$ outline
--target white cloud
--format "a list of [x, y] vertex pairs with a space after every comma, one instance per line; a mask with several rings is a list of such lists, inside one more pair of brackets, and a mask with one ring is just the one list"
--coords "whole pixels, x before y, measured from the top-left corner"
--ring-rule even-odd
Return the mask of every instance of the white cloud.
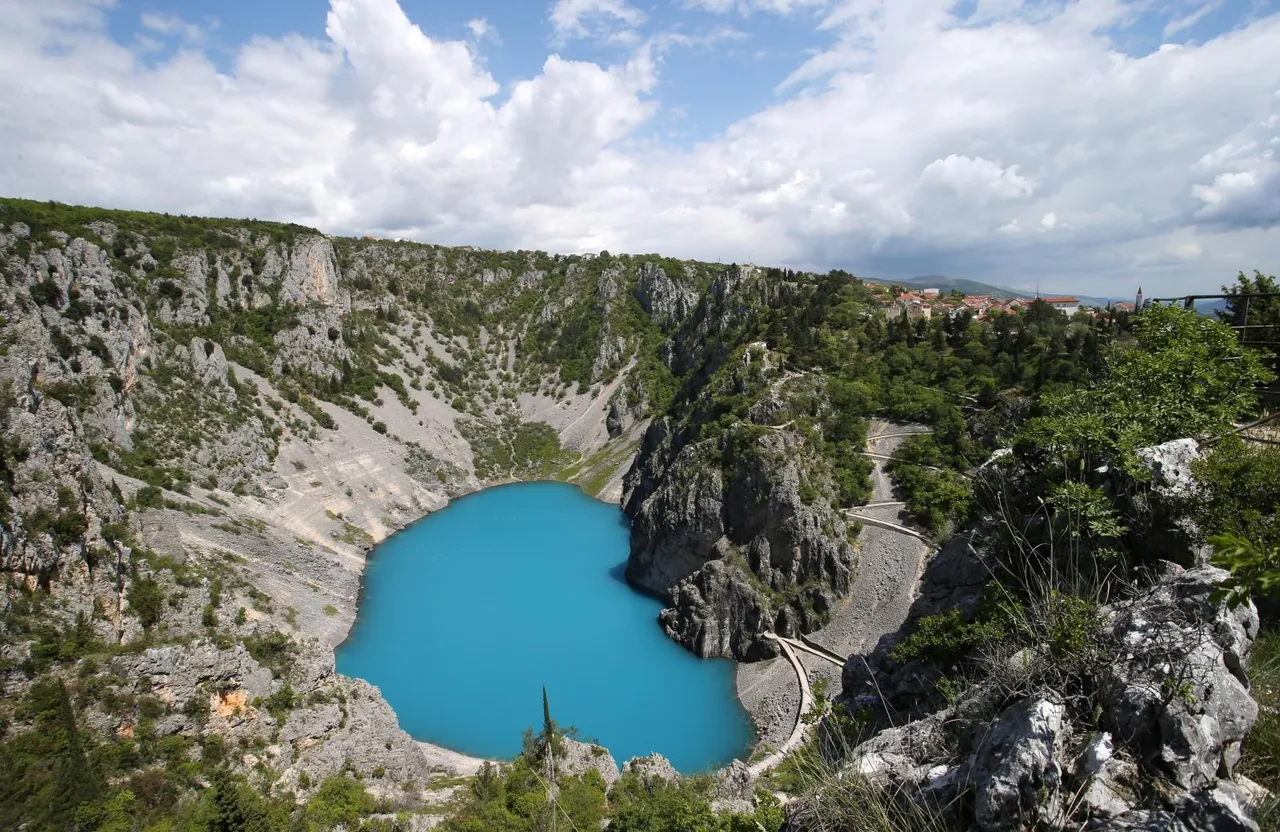
[[556, 38], [565, 41], [576, 38], [585, 38], [619, 40], [634, 40], [634, 30], [645, 21], [645, 14], [624, 0], [556, 0], [549, 16]]
[[485, 18], [476, 18], [468, 21], [467, 26], [472, 35], [478, 42], [487, 39], [499, 40], [498, 32], [494, 26]]
[[178, 36], [186, 40], [199, 40], [204, 34], [200, 26], [186, 21], [176, 15], [147, 12], [141, 15], [140, 20], [141, 25], [148, 31], [165, 36]]
[[1198, 242], [1192, 241], [1185, 241], [1187, 242], [1178, 243], [1170, 247], [1169, 251], [1175, 257], [1180, 260], [1189, 261], [1199, 259], [1203, 254], [1203, 248]]
[[831, 0], [685, 0], [685, 6], [692, 8], [698, 8], [715, 13], [725, 13], [734, 12], [745, 15], [759, 12], [763, 12], [786, 16], [805, 10], [823, 9], [831, 5]]
[[1164, 27], [1163, 36], [1167, 38], [1192, 27], [1198, 23], [1204, 18], [1222, 5], [1222, 0], [1210, 0], [1199, 6], [1191, 12], [1183, 16], [1171, 19]]
[[[661, 50], [688, 42], [659, 36], [612, 66], [550, 56], [535, 75], [500, 88], [476, 54], [476, 40], [442, 40], [414, 26], [394, 0], [332, 0], [323, 38], [254, 38], [220, 68], [193, 46], [158, 61], [110, 38], [101, 0], [47, 0], [12, 5], [0, 34], [0, 78], [22, 80], [0, 85], [0, 124], [0, 193], [175, 212], [268, 217], [311, 224], [336, 233], [382, 233], [440, 242], [554, 250], [654, 251], [710, 259], [842, 268], [869, 275], [945, 274], [1037, 280], [1065, 291], [1112, 295], [1138, 274], [1160, 293], [1208, 279], [1210, 288], [1242, 268], [1280, 271], [1280, 173], [1275, 156], [1280, 127], [1280, 68], [1273, 58], [1280, 16], [1257, 19], [1209, 41], [1135, 57], [1116, 52], [1103, 28], [1131, 13], [1130, 2], [984, 3], [981, 23], [955, 19], [948, 0], [843, 0], [831, 3], [821, 24], [833, 42], [799, 69], [793, 90], [692, 147], [665, 144], [645, 128], [655, 122]], [[612, 37], [644, 23], [639, 10], [618, 0], [566, 4], [565, 31]]]
[[924, 184], [948, 190], [968, 200], [985, 202], [991, 199], [1010, 199], [1030, 195], [1035, 189], [1034, 182], [1018, 174], [1018, 164], [1005, 168], [998, 163], [979, 157], [974, 158], [950, 153], [945, 159], [935, 159], [923, 169], [920, 178]]
[[653, 37], [650, 42], [655, 49], [662, 51], [674, 46], [707, 49], [723, 42], [735, 42], [748, 39], [749, 35], [741, 30], [725, 26], [721, 26], [699, 34], [692, 35], [681, 32], [664, 32]]

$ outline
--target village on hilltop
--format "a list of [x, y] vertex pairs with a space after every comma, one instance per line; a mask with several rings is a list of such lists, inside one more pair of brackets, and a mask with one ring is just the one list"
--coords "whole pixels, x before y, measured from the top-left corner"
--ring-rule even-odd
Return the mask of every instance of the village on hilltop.
[[967, 295], [957, 289], [945, 293], [937, 288], [913, 289], [896, 285], [886, 285], [876, 293], [886, 318], [895, 319], [904, 315], [909, 321], [930, 320], [935, 314], [955, 318], [967, 312], [979, 320], [1002, 314], [1016, 312], [1029, 306], [1038, 300], [1071, 317], [1082, 310], [1094, 317], [1110, 312], [1131, 312], [1143, 305], [1143, 295], [1140, 287], [1134, 303], [1120, 302], [1109, 304], [1106, 308], [1086, 305], [1074, 296], [1046, 296], [1003, 298], [989, 294]]

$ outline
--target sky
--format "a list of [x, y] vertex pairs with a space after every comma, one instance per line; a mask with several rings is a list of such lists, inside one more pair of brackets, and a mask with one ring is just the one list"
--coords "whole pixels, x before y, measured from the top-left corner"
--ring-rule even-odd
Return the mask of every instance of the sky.
[[1241, 270], [1280, 274], [1280, 0], [428, 0], [0, 0], [0, 194], [122, 208], [293, 221], [331, 233], [399, 237], [437, 243], [572, 253], [604, 250], [822, 270], [841, 268], [871, 279], [942, 274], [1022, 288], [1128, 298], [1141, 284], [1148, 297], [1215, 291]]

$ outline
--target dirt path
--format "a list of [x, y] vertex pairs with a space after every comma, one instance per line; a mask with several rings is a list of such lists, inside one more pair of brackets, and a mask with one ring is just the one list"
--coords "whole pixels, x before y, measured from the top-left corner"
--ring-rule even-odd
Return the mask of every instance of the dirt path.
[[[817, 685], [821, 679], [833, 693], [840, 688], [840, 669], [832, 658], [870, 651], [883, 635], [896, 631], [907, 618], [931, 547], [902, 525], [901, 504], [895, 500], [891, 479], [884, 469], [884, 460], [874, 458], [874, 469], [871, 478], [873, 493], [868, 505], [857, 509], [866, 525], [859, 539], [859, 560], [851, 590], [826, 627], [807, 635], [804, 640], [817, 649], [795, 656], [806, 669], [806, 681]], [[797, 678], [788, 661], [777, 659], [762, 663], [738, 665], [737, 693], [758, 727], [760, 747], [781, 748], [790, 738], [804, 710], [802, 692], [797, 692]], [[929, 432], [920, 426], [872, 420], [867, 447], [886, 459], [907, 435]]]
[[[799, 713], [804, 714], [813, 707], [813, 697], [807, 670], [798, 658], [794, 647], [797, 643], [789, 639], [778, 637], [770, 633], [764, 637], [777, 641], [786, 659], [793, 669], [800, 694]], [[757, 777], [779, 764], [791, 750], [803, 742], [808, 725], [800, 719], [796, 719], [793, 729], [779, 749], [750, 767], [751, 774]]]

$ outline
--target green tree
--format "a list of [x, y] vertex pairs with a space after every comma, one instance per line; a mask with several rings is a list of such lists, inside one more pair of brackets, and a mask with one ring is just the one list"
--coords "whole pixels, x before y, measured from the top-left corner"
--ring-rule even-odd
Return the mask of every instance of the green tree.
[[1028, 422], [1019, 439], [1019, 449], [1031, 459], [1054, 460], [1071, 468], [1113, 461], [1131, 469], [1136, 462], [1132, 451], [1178, 438], [1216, 436], [1228, 432], [1236, 419], [1253, 412], [1257, 405], [1256, 385], [1272, 379], [1255, 352], [1242, 348], [1230, 327], [1176, 307], [1151, 307], [1135, 317], [1133, 328], [1137, 343], [1114, 347], [1100, 382], [1061, 394], [1046, 394], [1040, 403], [1044, 415]]
[[544, 685], [542, 691], [543, 718], [544, 718], [543, 734], [542, 739], [544, 744], [549, 746], [554, 741], [556, 734], [556, 727], [550, 713], [548, 695]]
[[157, 582], [152, 577], [140, 577], [133, 580], [127, 595], [131, 609], [136, 613], [144, 630], [148, 630], [160, 620], [164, 596]]
[[246, 832], [249, 820], [241, 800], [238, 785], [226, 769], [218, 768], [212, 776], [212, 792], [213, 814], [209, 821], [207, 828], [208, 832]]
[[340, 824], [350, 829], [356, 828], [362, 816], [372, 812], [375, 807], [375, 801], [356, 780], [338, 773], [325, 779], [316, 793], [308, 803], [305, 812], [306, 829], [315, 831], [332, 829]]
[[54, 763], [53, 773], [54, 781], [51, 806], [51, 819], [55, 828], [74, 828], [73, 820], [77, 809], [97, 799], [104, 790], [105, 786], [100, 775], [90, 767], [68, 692], [60, 679], [57, 683], [59, 706], [59, 723], [61, 747]]
[[1234, 326], [1248, 326], [1247, 330], [1241, 331], [1241, 339], [1246, 343], [1269, 342], [1271, 350], [1280, 352], [1280, 347], [1274, 343], [1280, 340], [1280, 297], [1241, 297], [1245, 295], [1268, 294], [1280, 294], [1280, 285], [1274, 276], [1265, 275], [1256, 269], [1252, 278], [1242, 271], [1237, 275], [1236, 284], [1222, 287], [1223, 293], [1234, 296], [1227, 299], [1226, 309], [1217, 313], [1220, 319]]
[[1214, 444], [1206, 456], [1193, 462], [1192, 466], [1198, 488], [1188, 496], [1186, 510], [1205, 536], [1228, 534], [1250, 539], [1265, 547], [1280, 545], [1280, 447], [1250, 443], [1232, 434]]

